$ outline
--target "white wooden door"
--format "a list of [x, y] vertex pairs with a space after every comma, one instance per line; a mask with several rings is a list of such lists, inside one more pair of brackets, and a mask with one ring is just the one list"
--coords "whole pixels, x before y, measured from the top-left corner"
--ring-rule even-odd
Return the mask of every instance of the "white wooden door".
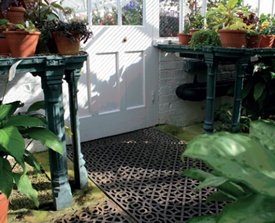
[[[151, 126], [157, 124], [158, 108], [157, 98], [158, 92], [158, 50], [152, 46], [153, 35], [158, 33], [157, 24], [154, 17], [158, 16], [158, 1], [153, 0], [141, 1], [143, 0], [92, 1], [88, 5], [88, 12], [101, 11], [101, 15], [97, 14], [101, 19], [95, 21], [102, 24], [103, 16], [106, 25], [98, 25], [94, 24], [91, 26], [94, 36], [83, 48], [90, 54], [87, 63], [79, 82], [79, 90], [78, 95], [81, 141], [86, 141], [127, 132]], [[112, 15], [116, 14], [134, 13], [130, 9], [138, 6], [139, 3], [140, 11], [142, 11], [139, 24], [135, 25], [127, 24], [126, 20], [119, 16], [113, 25]], [[127, 19], [134, 19], [128, 23], [139, 23], [135, 14], [131, 14]], [[111, 8], [116, 12], [112, 14], [105, 13]], [[90, 12], [90, 20], [96, 15]], [[101, 2], [103, 5], [103, 15]]]

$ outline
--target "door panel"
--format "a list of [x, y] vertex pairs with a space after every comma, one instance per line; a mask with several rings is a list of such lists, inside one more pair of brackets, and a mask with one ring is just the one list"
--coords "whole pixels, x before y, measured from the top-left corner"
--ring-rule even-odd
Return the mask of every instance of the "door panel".
[[93, 78], [94, 82], [92, 82], [92, 93], [91, 97], [92, 103], [92, 107], [91, 105], [93, 115], [100, 114], [100, 115], [114, 112], [118, 112], [120, 109], [119, 83], [118, 60], [117, 53], [101, 53], [96, 55], [94, 60], [95, 64], [94, 71], [95, 77]]
[[123, 74], [125, 81], [125, 92], [127, 92], [126, 97], [126, 104], [125, 109], [129, 110], [138, 108], [145, 107], [145, 82], [144, 84], [145, 79], [144, 74], [145, 74], [144, 67], [144, 53], [142, 52], [126, 52], [124, 56], [128, 59], [125, 59], [125, 71], [124, 69]]

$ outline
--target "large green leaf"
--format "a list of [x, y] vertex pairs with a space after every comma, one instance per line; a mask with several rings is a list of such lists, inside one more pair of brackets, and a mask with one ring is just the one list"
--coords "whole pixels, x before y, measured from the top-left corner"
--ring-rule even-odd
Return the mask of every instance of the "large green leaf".
[[5, 149], [11, 156], [15, 158], [17, 162], [22, 163], [23, 157], [25, 150], [25, 144], [24, 139], [16, 127], [15, 127], [12, 126], [1, 129], [0, 130], [0, 143], [1, 147]]
[[14, 173], [14, 179], [18, 189], [21, 193], [25, 194], [28, 198], [32, 200], [37, 207], [39, 206], [38, 195], [37, 191], [32, 187], [32, 184], [30, 180], [26, 174], [18, 174]]
[[270, 120], [258, 120], [250, 123], [250, 135], [256, 137], [271, 150], [275, 153], [275, 122]]
[[238, 2], [238, 0], [228, 0], [227, 4], [227, 8], [232, 9], [234, 9], [236, 5]]
[[4, 126], [14, 126], [21, 127], [19, 126], [26, 127], [46, 127], [47, 125], [42, 121], [38, 118], [24, 115], [17, 115], [9, 118], [4, 124]]
[[11, 103], [5, 104], [1, 104], [0, 107], [0, 120], [3, 120], [12, 115], [17, 109], [18, 108], [23, 106], [23, 105], [20, 101], [16, 101]]
[[24, 161], [31, 166], [38, 170], [41, 170], [41, 167], [39, 163], [35, 158], [33, 154], [26, 150], [24, 156]]
[[35, 102], [28, 108], [27, 113], [34, 112], [32, 111], [37, 111], [41, 109], [45, 109], [45, 102], [43, 101], [38, 101], [36, 102]]
[[56, 3], [57, 2], [52, 2], [51, 5], [56, 8], [62, 11], [64, 10], [62, 6], [61, 5]]
[[253, 95], [256, 102], [260, 97], [261, 97], [263, 93], [266, 88], [266, 84], [261, 82], [257, 82], [254, 87]]
[[11, 167], [9, 161], [4, 158], [3, 158], [0, 156], [0, 191], [3, 193], [9, 198], [10, 195], [12, 190], [13, 182], [13, 176]]
[[275, 202], [275, 198], [268, 197], [260, 195], [251, 195], [251, 196], [239, 199], [238, 201], [229, 204], [225, 206], [219, 215], [218, 220], [217, 218], [217, 223], [230, 223], [234, 222], [247, 223], [275, 223], [275, 210], [274, 206]]
[[215, 192], [214, 192], [209, 195], [208, 196], [206, 200], [207, 204], [209, 202], [215, 201], [224, 202], [231, 202], [233, 201], [232, 197], [227, 194], [226, 194], [221, 191], [217, 191]]
[[242, 91], [242, 98], [243, 98], [247, 97], [253, 86], [254, 85], [250, 82], [249, 82], [245, 84]]
[[234, 181], [238, 183], [242, 183], [252, 190], [262, 194], [264, 194], [275, 197], [275, 192], [274, 188], [275, 182], [275, 155], [258, 141], [257, 138], [252, 138], [247, 135], [243, 134], [219, 133], [209, 135], [201, 135], [191, 142], [182, 156], [202, 160], [208, 164], [211, 168], [217, 172], [219, 176], [223, 176], [229, 179], [230, 181]]
[[194, 168], [190, 168], [192, 169], [187, 169], [182, 172], [184, 176], [197, 180], [204, 182], [198, 186], [197, 189], [203, 188], [205, 186], [209, 186], [214, 187], [218, 189], [223, 192], [226, 196], [231, 198], [231, 200], [236, 200], [236, 198], [240, 197], [245, 195], [245, 190], [244, 192], [243, 188], [236, 184], [227, 180], [224, 180], [227, 178], [223, 178], [222, 181], [212, 181], [212, 179], [217, 178], [216, 176], [211, 173], [206, 172], [202, 170]]
[[63, 149], [63, 145], [62, 143], [54, 133], [47, 129], [43, 128], [34, 127], [26, 130], [25, 133], [29, 135], [29, 137], [30, 137], [41, 142], [42, 144], [58, 153], [62, 155], [64, 151]]
[[228, 179], [224, 177], [217, 177], [212, 175], [212, 176], [209, 177], [204, 180], [196, 189], [196, 190], [200, 190], [205, 187], [210, 186], [216, 188], [226, 183], [227, 181], [228, 183]]

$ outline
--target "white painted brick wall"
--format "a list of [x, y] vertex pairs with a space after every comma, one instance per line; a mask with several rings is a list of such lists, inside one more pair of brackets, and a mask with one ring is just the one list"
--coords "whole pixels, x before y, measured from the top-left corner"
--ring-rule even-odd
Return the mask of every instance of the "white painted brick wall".
[[[159, 51], [159, 124], [168, 124], [180, 126], [188, 126], [194, 124], [203, 122], [205, 115], [205, 101], [198, 102], [186, 101], [181, 99], [177, 97], [176, 92], [176, 88], [180, 85], [185, 83], [189, 83], [193, 82], [194, 76], [193, 74], [184, 71], [184, 58], [178, 57], [180, 56], [176, 54], [163, 52]], [[219, 73], [223, 73], [223, 78], [234, 77], [234, 66], [230, 65], [228, 66], [219, 66]], [[230, 100], [230, 97], [221, 97], [216, 100], [217, 106]], [[201, 81], [201, 78], [198, 79]]]

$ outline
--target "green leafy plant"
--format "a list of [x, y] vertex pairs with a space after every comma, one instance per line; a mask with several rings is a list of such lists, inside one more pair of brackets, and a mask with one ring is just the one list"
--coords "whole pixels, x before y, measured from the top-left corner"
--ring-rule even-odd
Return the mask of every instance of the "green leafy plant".
[[190, 25], [191, 29], [202, 29], [204, 26], [204, 19], [205, 17], [200, 14], [195, 14], [197, 15], [192, 15], [190, 19]]
[[37, 27], [41, 27], [43, 22], [49, 20], [54, 20], [59, 18], [59, 12], [64, 11], [64, 9], [60, 3], [59, 5], [57, 1], [41, 0], [33, 0], [27, 3], [26, 4], [26, 15], [25, 15], [27, 19], [32, 21]]
[[275, 106], [273, 102], [275, 99], [275, 71], [274, 73], [275, 65], [275, 60], [264, 60], [266, 61], [259, 60], [250, 65], [251, 68], [246, 71], [250, 74], [246, 78], [243, 89], [243, 99], [242, 104], [248, 114], [252, 115], [256, 119], [260, 117], [262, 118], [266, 118], [270, 115], [275, 113]]
[[275, 201], [275, 192], [274, 188], [275, 182], [275, 122], [270, 120], [259, 120], [250, 122], [250, 134], [240, 134], [224, 132], [215, 133], [210, 135], [200, 135], [188, 144], [186, 151], [182, 155], [183, 162], [186, 157], [193, 159], [198, 159], [203, 161], [212, 171], [206, 172], [197, 168], [194, 168], [183, 171], [183, 175], [203, 182], [197, 188], [197, 190], [210, 186], [218, 189], [207, 197], [207, 202], [214, 201], [226, 201], [227, 203], [218, 215], [211, 215], [194, 218], [189, 221], [193, 223], [198, 222], [218, 223], [233, 222], [252, 222], [256, 223], [271, 222], [275, 222], [275, 214], [273, 205]]
[[7, 23], [6, 26], [6, 30], [13, 31], [18, 31], [29, 32], [29, 33], [38, 31], [38, 30], [34, 24], [30, 21], [27, 20], [27, 21], [24, 22], [24, 21], [21, 22], [16, 24], [12, 23]]
[[[19, 101], [15, 101], [10, 103], [3, 103], [8, 83], [8, 80], [4, 89], [2, 101], [0, 101], [0, 179], [1, 177], [0, 186], [0, 192], [4, 194], [9, 198], [14, 184], [15, 184], [18, 190], [32, 200], [37, 207], [39, 204], [37, 192], [32, 186], [31, 182], [28, 176], [28, 169], [27, 164], [33, 167], [37, 170], [40, 170], [40, 166], [34, 157], [33, 154], [28, 151], [28, 147], [33, 140], [40, 141], [45, 146], [60, 154], [63, 154], [63, 147], [62, 143], [55, 134], [48, 129], [45, 116], [34, 112], [44, 108], [44, 102], [36, 102], [32, 104], [24, 114], [16, 113], [17, 110], [25, 105]], [[13, 171], [18, 166], [20, 170]], [[24, 139], [30, 139], [29, 143]]]
[[259, 25], [260, 33], [264, 35], [270, 35], [275, 33], [275, 29], [274, 22], [275, 22], [273, 17], [271, 17], [271, 13], [267, 14], [262, 13], [259, 18]]
[[248, 6], [238, 6], [238, 0], [229, 0], [225, 2], [220, 2], [215, 5], [211, 8], [210, 8], [206, 14], [206, 16], [208, 28], [215, 30], [222, 29], [241, 30], [245, 30], [247, 29], [247, 25], [243, 22], [243, 19], [238, 16], [239, 11], [240, 13], [241, 11], [243, 15], [248, 15], [249, 11]]
[[[18, 190], [32, 200], [37, 207], [39, 204], [37, 195], [37, 191], [33, 188], [30, 180], [27, 174], [28, 172], [27, 164], [40, 171], [40, 166], [32, 154], [27, 149], [28, 145], [24, 139], [28, 139], [40, 141], [44, 145], [53, 150], [61, 154], [63, 153], [63, 145], [56, 135], [47, 128], [45, 117], [32, 113], [44, 107], [44, 103], [37, 102], [30, 106], [25, 114], [15, 114], [15, 112], [18, 108], [23, 107], [24, 104], [19, 101], [15, 101], [13, 102], [4, 104], [0, 102], [0, 179], [1, 177], [0, 186], [0, 191], [6, 195], [9, 199], [14, 182]], [[14, 171], [15, 166], [20, 166], [21, 172]]]
[[[217, 132], [226, 131], [231, 132], [232, 130], [232, 115], [233, 105], [226, 103], [218, 107], [215, 111], [215, 115], [214, 122], [215, 120], [217, 126], [215, 130]], [[256, 118], [252, 116], [253, 115], [243, 113], [240, 117], [240, 120], [238, 126], [238, 130], [239, 128], [241, 132], [245, 132], [245, 133], [249, 132], [250, 122]], [[241, 109], [244, 111], [246, 111], [246, 109]]]
[[43, 28], [44, 32], [48, 33], [48, 35], [51, 35], [52, 32], [58, 32], [62, 33], [68, 38], [72, 40], [75, 40], [75, 36], [79, 36], [81, 41], [85, 42], [84, 43], [90, 38], [93, 36], [93, 32], [88, 29], [87, 26], [86, 22], [82, 20], [74, 20], [69, 22], [65, 22], [60, 20], [52, 20], [46, 22]]
[[190, 24], [189, 23], [185, 23], [184, 26], [182, 33], [186, 34], [190, 34]]
[[0, 19], [0, 36], [1, 38], [5, 37], [2, 32], [6, 30], [8, 22], [10, 22], [6, 19]]
[[212, 30], [199, 30], [192, 35], [191, 40], [189, 43], [189, 46], [193, 48], [196, 48], [204, 46], [221, 46], [220, 36], [219, 35], [216, 31]]
[[0, 19], [0, 30], [5, 29], [9, 21], [6, 19]]

